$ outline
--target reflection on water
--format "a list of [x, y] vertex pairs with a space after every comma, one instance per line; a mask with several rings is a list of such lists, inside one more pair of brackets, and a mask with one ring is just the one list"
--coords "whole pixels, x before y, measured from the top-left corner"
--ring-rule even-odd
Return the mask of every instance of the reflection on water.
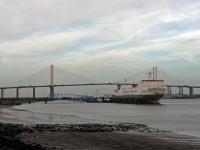
[[200, 99], [162, 99], [160, 105], [143, 105], [127, 104], [105, 103], [83, 103], [64, 101], [60, 101], [48, 102], [48, 104], [40, 103], [25, 104], [20, 106], [15, 106], [15, 108], [22, 109], [28, 111], [15, 111], [16, 115], [21, 117], [21, 120], [24, 116], [24, 120], [28, 120], [34, 122], [36, 118], [37, 123], [73, 123], [96, 122], [105, 123], [112, 122], [135, 123], [143, 123], [155, 128], [166, 130], [175, 131], [175, 132], [193, 135], [200, 135]]

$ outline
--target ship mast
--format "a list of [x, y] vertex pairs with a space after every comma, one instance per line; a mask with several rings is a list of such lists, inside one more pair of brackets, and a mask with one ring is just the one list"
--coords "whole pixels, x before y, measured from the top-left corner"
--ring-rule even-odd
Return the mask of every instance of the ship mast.
[[154, 74], [150, 71], [145, 74], [148, 74], [148, 79], [151, 79], [151, 74]]
[[148, 79], [151, 79], [151, 75], [152, 73], [153, 75], [153, 76], [152, 80], [153, 79], [157, 79], [157, 66], [155, 67], [153, 67], [153, 73], [151, 71], [150, 71], [145, 74], [148, 74]]
[[155, 77], [157, 80], [157, 65], [155, 68]]

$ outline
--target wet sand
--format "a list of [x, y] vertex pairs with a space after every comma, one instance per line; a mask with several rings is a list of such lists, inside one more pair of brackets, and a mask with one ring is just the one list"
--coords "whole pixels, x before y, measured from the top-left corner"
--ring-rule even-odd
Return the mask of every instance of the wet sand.
[[[161, 131], [157, 129], [150, 128], [143, 124], [97, 124], [93, 123], [89, 124], [53, 124], [33, 124], [29, 125], [21, 124], [12, 124], [0, 123], [0, 149], [61, 149], [86, 149], [90, 150], [97, 149], [101, 150], [128, 149], [155, 150], [155, 149], [160, 150], [162, 149], [187, 150], [187, 149], [194, 150], [200, 149], [200, 139], [195, 137], [185, 136], [165, 131]], [[0, 109], [7, 108], [11, 106], [4, 105], [0, 105]], [[0, 115], [0, 118], [9, 120], [2, 115]]]

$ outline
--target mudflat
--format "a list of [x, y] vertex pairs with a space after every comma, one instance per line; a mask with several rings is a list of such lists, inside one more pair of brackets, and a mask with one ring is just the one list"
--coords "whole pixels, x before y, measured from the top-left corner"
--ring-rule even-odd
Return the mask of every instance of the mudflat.
[[[117, 150], [115, 149], [123, 150], [127, 149], [154, 150], [189, 150], [196, 150], [200, 149], [200, 139], [196, 137], [186, 136], [178, 134], [168, 131], [163, 131], [155, 128], [151, 128], [144, 124], [137, 124], [131, 123], [127, 124], [123, 123], [119, 124], [102, 124], [98, 123], [68, 124], [30, 124], [4, 123], [0, 123], [0, 149], [6, 149], [31, 150], [29, 149], [37, 150], [56, 149], [63, 150], [74, 149], [97, 150]], [[0, 109], [4, 108], [13, 107], [8, 105], [0, 105]], [[6, 119], [9, 123], [9, 118], [6, 118], [0, 113], [1, 120]]]
[[103, 150], [130, 149], [153, 150], [157, 149], [158, 150], [164, 149], [185, 150], [189, 149], [194, 150], [200, 149], [199, 139], [194, 138], [186, 136], [177, 135], [173, 133], [166, 131], [161, 131], [147, 127], [146, 125], [140, 124], [100, 124], [40, 124], [25, 125], [21, 124], [10, 124], [0, 123], [0, 149], [33, 149], [37, 150], [50, 149], [57, 149], [61, 150], [70, 149], [86, 149], [91, 150], [95, 149]]
[[[34, 142], [35, 143], [40, 144], [43, 148], [48, 149], [73, 149], [104, 150], [123, 150], [127, 149], [128, 150], [132, 149], [149, 150], [186, 150], [190, 149], [191, 150], [195, 150], [199, 149], [199, 145], [190, 145], [189, 141], [185, 143], [179, 142], [177, 142], [177, 137], [174, 139], [176, 142], [171, 142], [166, 140], [162, 140], [155, 137], [157, 136], [151, 137], [146, 135], [133, 133], [129, 134], [125, 133], [95, 132], [56, 132], [46, 131], [42, 133], [40, 132], [35, 132], [32, 134], [22, 134], [19, 136], [22, 141], [29, 144]], [[172, 136], [167, 135], [170, 137], [173, 139]]]

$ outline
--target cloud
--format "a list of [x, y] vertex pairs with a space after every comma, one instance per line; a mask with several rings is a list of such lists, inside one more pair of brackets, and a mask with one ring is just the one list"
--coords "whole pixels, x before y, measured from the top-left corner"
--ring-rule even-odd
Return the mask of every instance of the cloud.
[[200, 34], [200, 10], [200, 2], [193, 0], [194, 1], [168, 0], [160, 2], [155, 0], [147, 1], [129, 0], [123, 1], [119, 0], [111, 1], [88, 0], [84, 1], [64, 0], [54, 1], [56, 0], [41, 1], [37, 0], [31, 1], [21, 0], [23, 1], [10, 1], [2, 0], [0, 7], [0, 67], [8, 66], [11, 71], [17, 66], [22, 68], [26, 66], [32, 68], [31, 71], [48, 66], [53, 63], [60, 66], [67, 67], [73, 71], [80, 72], [87, 68], [88, 72], [96, 69], [100, 72], [100, 67], [107, 71], [114, 66], [119, 69], [121, 66], [124, 73], [130, 73], [130, 68], [134, 65], [141, 67], [148, 67], [157, 63], [164, 62], [177, 61], [183, 59], [190, 63], [198, 64], [200, 60], [195, 57], [199, 55], [198, 50], [200, 46], [199, 38]]
[[0, 14], [1, 24], [0, 22], [1, 30], [1, 38], [11, 37], [22, 33], [26, 33], [34, 32], [40, 30], [46, 30], [46, 28], [57, 30], [58, 26], [65, 26], [75, 22], [80, 22], [86, 20], [94, 20], [108, 16], [116, 15], [118, 9], [118, 13], [123, 12], [123, 11], [132, 8], [129, 6], [130, 0], [125, 3], [118, 1], [110, 1], [108, 4], [107, 1], [99, 1], [95, 0], [79, 1], [70, 0], [66, 1], [62, 0], [57, 1], [53, 0], [45, 0], [41, 2], [40, 0], [28, 1], [24, 0], [16, 2], [17, 1], [10, 1], [2, 0], [0, 7]]
[[189, 62], [196, 63], [200, 64], [200, 62], [194, 59], [194, 55], [198, 55], [196, 54], [200, 55], [200, 52], [198, 51], [188, 51], [186, 52], [175, 52], [170, 55], [173, 57], [180, 58], [184, 59]]

